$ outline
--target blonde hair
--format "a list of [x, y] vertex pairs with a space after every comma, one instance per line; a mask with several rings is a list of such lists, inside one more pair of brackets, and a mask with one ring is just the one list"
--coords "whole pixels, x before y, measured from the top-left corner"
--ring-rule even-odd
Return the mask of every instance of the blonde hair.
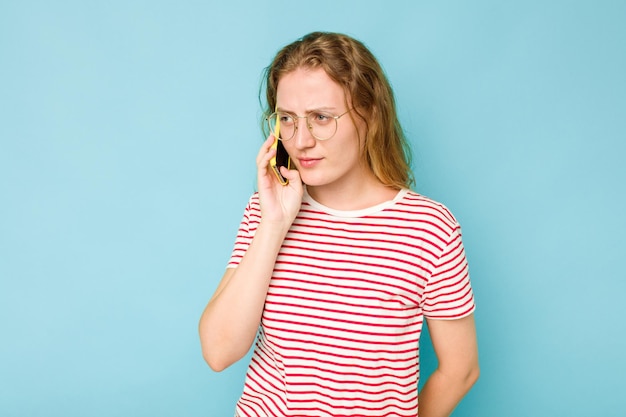
[[299, 68], [323, 69], [331, 79], [343, 87], [346, 94], [346, 101], [350, 100], [353, 111], [365, 123], [366, 131], [363, 158], [374, 174], [383, 184], [396, 188], [410, 188], [414, 181], [410, 166], [411, 152], [397, 117], [393, 91], [378, 61], [363, 43], [344, 34], [321, 32], [313, 32], [284, 47], [277, 53], [269, 67], [265, 69], [264, 80], [267, 107], [264, 116], [271, 114], [276, 106], [276, 97], [278, 82], [282, 76]]

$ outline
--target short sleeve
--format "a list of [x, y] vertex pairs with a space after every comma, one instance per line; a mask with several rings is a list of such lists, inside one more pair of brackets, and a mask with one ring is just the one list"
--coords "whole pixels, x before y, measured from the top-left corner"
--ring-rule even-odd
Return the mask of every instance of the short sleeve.
[[472, 313], [475, 308], [474, 297], [470, 282], [469, 269], [461, 235], [461, 228], [457, 223], [434, 266], [434, 268], [425, 288], [422, 307], [425, 317], [433, 319], [459, 319]]
[[247, 251], [254, 236], [256, 230], [260, 221], [260, 206], [258, 197], [258, 193], [254, 193], [249, 200], [244, 212], [236, 237], [232, 253], [227, 265], [227, 268], [236, 268]]

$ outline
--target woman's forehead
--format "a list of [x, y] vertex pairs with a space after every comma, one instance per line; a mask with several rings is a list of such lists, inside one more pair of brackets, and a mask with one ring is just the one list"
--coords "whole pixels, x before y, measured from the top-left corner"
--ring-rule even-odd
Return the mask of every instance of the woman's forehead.
[[315, 69], [299, 68], [282, 76], [279, 80], [277, 88], [276, 106], [284, 110], [312, 110], [325, 108], [331, 110], [341, 109], [345, 107], [346, 97], [343, 87], [330, 78], [326, 72], [320, 68]]

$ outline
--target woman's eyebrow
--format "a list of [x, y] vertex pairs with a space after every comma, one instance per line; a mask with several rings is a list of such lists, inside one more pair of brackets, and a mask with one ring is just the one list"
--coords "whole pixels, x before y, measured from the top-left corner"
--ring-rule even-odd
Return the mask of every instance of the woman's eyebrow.
[[[318, 106], [320, 107], [315, 107], [307, 110], [306, 109], [305, 114], [307, 114], [318, 111], [331, 112], [336, 111], [336, 107], [332, 106]], [[276, 107], [276, 111], [278, 111], [288, 113], [297, 114], [295, 111], [289, 110], [282, 107]]]

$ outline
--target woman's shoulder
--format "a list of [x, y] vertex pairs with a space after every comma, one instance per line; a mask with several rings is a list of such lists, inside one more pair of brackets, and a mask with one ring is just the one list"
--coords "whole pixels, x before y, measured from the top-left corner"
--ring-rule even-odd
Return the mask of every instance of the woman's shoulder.
[[412, 190], [407, 190], [402, 199], [397, 202], [396, 209], [401, 211], [410, 216], [414, 216], [422, 218], [426, 218], [436, 222], [442, 222], [453, 228], [457, 227], [458, 223], [455, 217], [446, 205], [429, 197]]
[[251, 208], [260, 209], [260, 200], [258, 191], [254, 191], [250, 196], [247, 203], [247, 208], [249, 209]]

